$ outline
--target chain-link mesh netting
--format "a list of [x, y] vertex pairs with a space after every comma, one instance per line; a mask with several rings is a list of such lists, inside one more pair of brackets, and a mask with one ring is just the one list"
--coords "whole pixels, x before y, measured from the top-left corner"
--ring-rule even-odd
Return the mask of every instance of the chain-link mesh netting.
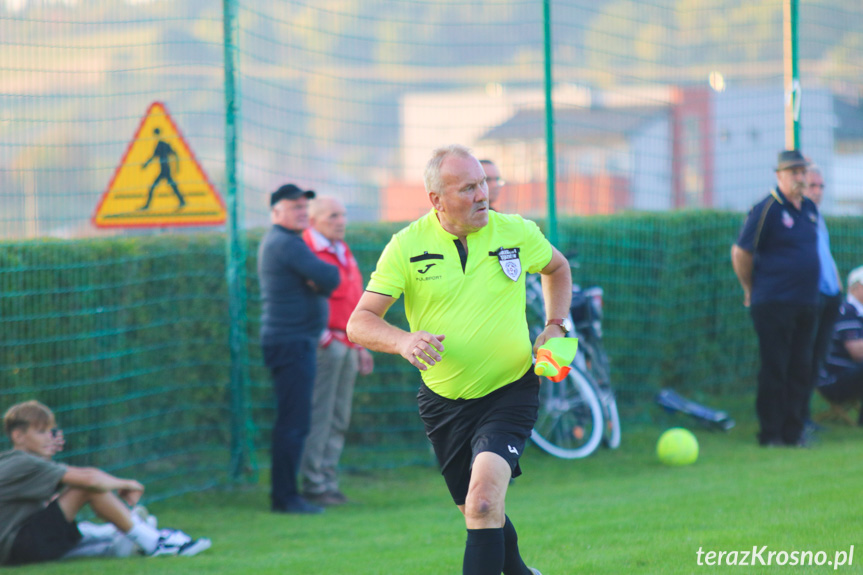
[[[142, 478], [157, 496], [227, 482], [233, 469], [257, 469], [255, 453], [267, 450], [273, 416], [270, 382], [260, 358], [256, 246], [269, 220], [268, 193], [286, 181], [344, 200], [351, 220], [348, 238], [366, 278], [393, 230], [430, 209], [421, 183], [423, 165], [435, 146], [460, 142], [497, 164], [505, 181], [497, 209], [533, 217], [547, 227], [548, 137], [553, 133], [559, 246], [579, 259], [575, 281], [604, 286], [606, 343], [625, 418], [649, 420], [651, 395], [662, 385], [714, 397], [751, 392], [756, 361], [754, 335], [728, 258], [746, 210], [774, 184], [772, 169], [786, 139], [782, 1], [550, 1], [549, 35], [542, 3], [515, 0], [206, 2], [1, 0], [0, 15], [0, 392], [4, 407], [34, 396], [54, 407], [70, 441], [65, 459]], [[799, 3], [800, 147], [826, 174], [825, 201], [834, 254], [842, 274], [862, 263], [863, 165], [863, 8], [857, 0]], [[413, 399], [420, 378], [398, 358], [377, 355], [374, 375], [359, 379], [345, 465], [393, 465], [430, 458]], [[228, 231], [203, 214], [221, 211], [221, 218], [240, 213], [241, 242]], [[403, 324], [398, 303], [387, 317]], [[226, 287], [237, 277], [246, 291]]]

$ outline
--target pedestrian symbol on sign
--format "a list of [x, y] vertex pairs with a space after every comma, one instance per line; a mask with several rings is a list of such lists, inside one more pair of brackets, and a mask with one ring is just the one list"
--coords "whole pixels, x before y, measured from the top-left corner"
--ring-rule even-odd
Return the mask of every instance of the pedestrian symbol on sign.
[[165, 180], [179, 200], [178, 210], [183, 207], [186, 203], [183, 196], [180, 192], [171, 174], [171, 158], [174, 158], [175, 167], [174, 172], [179, 174], [179, 159], [177, 154], [169, 144], [160, 138], [161, 129], [155, 128], [153, 131], [154, 136], [159, 140], [152, 155], [143, 165], [141, 169], [145, 170], [154, 159], [159, 158], [160, 172], [150, 187], [146, 203], [138, 210], [148, 210], [152, 201], [154, 192], [160, 181]]

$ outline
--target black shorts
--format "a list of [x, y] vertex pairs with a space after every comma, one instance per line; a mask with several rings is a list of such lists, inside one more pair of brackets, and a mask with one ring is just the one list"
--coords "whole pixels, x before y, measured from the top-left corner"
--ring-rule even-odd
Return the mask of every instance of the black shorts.
[[64, 515], [56, 499], [44, 509], [29, 517], [22, 526], [15, 538], [9, 555], [8, 564], [17, 565], [57, 560], [67, 553], [76, 546], [82, 537], [75, 521], [69, 522]]
[[532, 369], [517, 380], [481, 398], [452, 400], [436, 394], [423, 384], [417, 396], [420, 415], [423, 421], [427, 435], [431, 442], [441, 470], [454, 502], [458, 505], [464, 505], [469, 485], [472, 463], [477, 454], [483, 452], [492, 452], [502, 456], [509, 464], [514, 478], [521, 474], [519, 460], [537, 418], [539, 381]]

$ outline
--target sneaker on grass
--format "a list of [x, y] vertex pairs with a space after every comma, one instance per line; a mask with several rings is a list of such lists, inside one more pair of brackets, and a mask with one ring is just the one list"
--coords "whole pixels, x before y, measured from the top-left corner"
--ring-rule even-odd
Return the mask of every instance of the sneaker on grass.
[[211, 539], [205, 538], [193, 539], [182, 531], [170, 529], [162, 529], [160, 532], [160, 538], [156, 548], [149, 556], [153, 557], [160, 556], [193, 556], [211, 547]]

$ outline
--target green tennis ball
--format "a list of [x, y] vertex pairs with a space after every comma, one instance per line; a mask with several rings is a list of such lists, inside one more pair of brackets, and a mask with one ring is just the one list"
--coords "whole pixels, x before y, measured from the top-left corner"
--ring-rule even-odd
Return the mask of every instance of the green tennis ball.
[[672, 428], [665, 431], [660, 437], [657, 444], [656, 450], [658, 458], [663, 464], [671, 466], [680, 466], [692, 464], [697, 460], [699, 449], [698, 442], [695, 436], [689, 430], [682, 428]]

